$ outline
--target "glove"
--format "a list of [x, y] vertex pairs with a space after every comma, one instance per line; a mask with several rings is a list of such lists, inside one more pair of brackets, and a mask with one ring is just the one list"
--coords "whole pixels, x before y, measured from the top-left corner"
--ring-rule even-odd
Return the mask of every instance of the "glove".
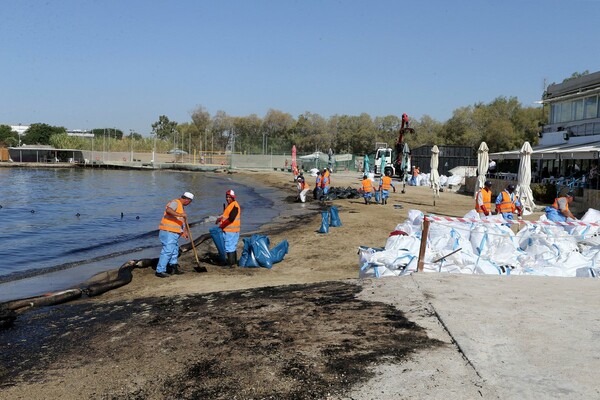
[[523, 211], [521, 207], [517, 207], [517, 213], [518, 217], [521, 217], [522, 215], [522, 211]]
[[500, 208], [498, 207], [496, 207], [495, 212], [496, 210], [496, 214], [500, 214]]
[[489, 216], [490, 213], [489, 212], [485, 206], [482, 206], [481, 208], [485, 216]]
[[215, 224], [219, 224], [221, 222], [222, 218], [223, 217], [218, 217], [216, 220]]

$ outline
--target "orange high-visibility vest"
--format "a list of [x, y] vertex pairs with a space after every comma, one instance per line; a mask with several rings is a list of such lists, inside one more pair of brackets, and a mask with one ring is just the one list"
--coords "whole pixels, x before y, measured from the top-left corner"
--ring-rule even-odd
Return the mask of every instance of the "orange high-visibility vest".
[[330, 186], [330, 174], [328, 170], [321, 175], [322, 176], [321, 181], [321, 187], [324, 188], [328, 186]]
[[[481, 189], [478, 193], [482, 193], [482, 198], [484, 205], [488, 211], [492, 212], [492, 191], [490, 190]], [[477, 195], [476, 200], [475, 208], [477, 212], [482, 212], [482, 211], [477, 199], [478, 197]]]
[[388, 176], [384, 176], [381, 178], [382, 182], [381, 189], [390, 191], [389, 190], [391, 187], [392, 178]]
[[500, 210], [501, 213], [511, 213], [515, 211], [516, 207], [515, 202], [510, 199], [510, 195], [508, 192], [504, 191], [500, 194], [502, 195], [502, 200], [500, 204], [498, 206]]
[[[553, 202], [552, 207], [560, 211], [558, 204], [558, 200], [561, 198], [555, 198], [554, 203]], [[566, 201], [565, 204], [565, 210], [568, 211], [569, 211], [568, 201]]]
[[224, 211], [222, 216], [222, 220], [226, 220], [229, 219], [229, 215], [235, 206], [238, 208], [238, 213], [233, 222], [222, 229], [226, 232], [239, 232], [241, 224], [241, 209], [238, 203], [234, 200], [228, 205]]
[[364, 179], [363, 178], [362, 185], [363, 191], [366, 193], [372, 193], [373, 191], [372, 181], [368, 178]]
[[183, 218], [174, 217], [167, 214], [166, 210], [170, 205], [173, 201], [177, 202], [177, 207], [175, 211], [180, 214], [184, 213], [183, 205], [180, 199], [175, 199], [170, 201], [167, 205], [162, 219], [159, 225], [158, 229], [181, 234], [183, 231]]

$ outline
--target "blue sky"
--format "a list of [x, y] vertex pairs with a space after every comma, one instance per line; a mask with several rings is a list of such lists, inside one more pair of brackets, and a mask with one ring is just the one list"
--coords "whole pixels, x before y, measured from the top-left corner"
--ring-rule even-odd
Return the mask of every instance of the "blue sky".
[[540, 99], [545, 83], [560, 82], [575, 72], [599, 72], [600, 0], [473, 1], [283, 0], [169, 0], [115, 0], [5, 1], [0, 2], [3, 18], [0, 27], [0, 123], [13, 125], [40, 122], [76, 129], [115, 127], [127, 133], [132, 129], [147, 136], [162, 113], [177, 122], [189, 122], [191, 111], [202, 105], [213, 115], [220, 109], [234, 116], [256, 114], [262, 118], [271, 107], [296, 117], [306, 111], [327, 117], [337, 114], [382, 116], [406, 112], [415, 119], [427, 115], [444, 123], [456, 108], [491, 101], [498, 96], [517, 97], [525, 107]]

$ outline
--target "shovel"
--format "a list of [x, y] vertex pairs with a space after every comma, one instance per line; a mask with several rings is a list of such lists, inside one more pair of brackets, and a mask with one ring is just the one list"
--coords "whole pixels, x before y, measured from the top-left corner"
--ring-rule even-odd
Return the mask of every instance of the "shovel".
[[197, 265], [198, 266], [193, 269], [198, 272], [208, 272], [207, 268], [201, 265], [199, 260], [198, 257], [197, 251], [195, 247], [194, 241], [192, 237], [191, 231], [188, 223], [186, 218], [185, 222], [187, 231], [188, 231], [188, 235], [191, 242], [192, 247]]

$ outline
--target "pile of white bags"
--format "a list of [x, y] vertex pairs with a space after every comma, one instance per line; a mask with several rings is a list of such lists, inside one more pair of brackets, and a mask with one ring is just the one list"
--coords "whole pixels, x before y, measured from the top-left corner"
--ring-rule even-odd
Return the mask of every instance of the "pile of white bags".
[[[574, 277], [578, 276], [595, 277], [600, 275], [600, 229], [595, 226], [569, 226], [534, 224], [523, 224], [516, 235], [502, 216], [488, 216], [485, 222], [472, 210], [463, 218], [477, 222], [461, 222], [457, 221], [445, 222], [434, 221], [430, 224], [424, 260], [424, 271], [473, 274], [522, 275], [536, 275]], [[395, 231], [403, 231], [406, 235], [394, 235], [389, 237], [383, 249], [363, 247], [359, 248], [359, 277], [376, 277], [405, 275], [416, 271], [421, 240], [421, 229], [424, 216], [420, 210], [410, 210], [406, 221], [396, 226]], [[588, 223], [598, 223], [600, 219], [600, 211], [590, 209], [580, 221]], [[541, 216], [539, 223], [545, 221], [545, 216]]]

